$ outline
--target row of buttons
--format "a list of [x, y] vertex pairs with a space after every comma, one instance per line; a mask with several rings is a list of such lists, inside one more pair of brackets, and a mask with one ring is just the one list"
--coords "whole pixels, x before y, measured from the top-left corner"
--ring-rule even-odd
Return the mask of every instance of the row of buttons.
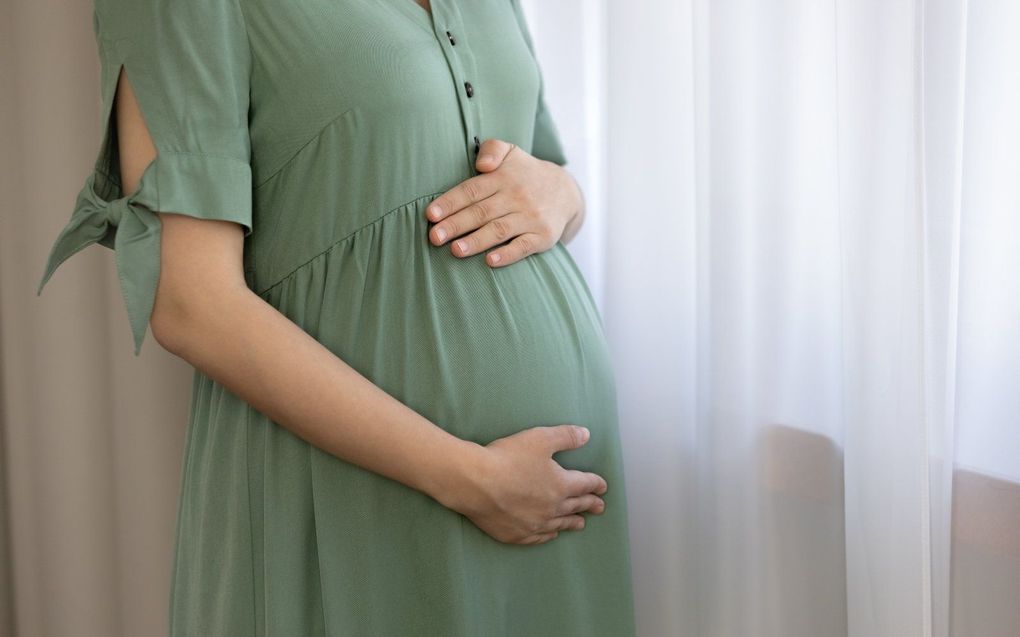
[[[472, 98], [474, 94], [474, 90], [473, 86], [469, 81], [465, 81], [464, 84], [465, 92], [468, 98]], [[480, 141], [478, 136], [474, 136], [474, 151], [476, 155], [479, 153], [480, 147]], [[456, 42], [454, 37], [450, 31], [446, 29], [445, 33], [451, 45], [455, 47]]]
[[[474, 87], [470, 81], [464, 81], [463, 85], [466, 97], [469, 99], [473, 98], [475, 92]], [[452, 32], [449, 29], [445, 30], [445, 34], [451, 46], [456, 46], [457, 42]], [[477, 157], [480, 151], [480, 140], [478, 136], [474, 134], [473, 138], [474, 146], [474, 153]]]

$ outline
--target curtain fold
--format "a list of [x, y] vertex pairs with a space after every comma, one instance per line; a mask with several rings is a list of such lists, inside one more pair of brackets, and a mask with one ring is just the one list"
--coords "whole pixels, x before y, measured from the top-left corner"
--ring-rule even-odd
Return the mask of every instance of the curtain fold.
[[[1020, 489], [1020, 424], [1012, 395], [993, 374], [1020, 378], [1015, 329], [994, 318], [1000, 310], [1015, 321], [1020, 259], [981, 263], [967, 257], [969, 230], [998, 227], [1000, 248], [1017, 247], [1016, 178], [988, 183], [987, 174], [1006, 174], [984, 156], [1016, 166], [1018, 151], [1016, 98], [1018, 5], [1005, 2], [925, 0], [754, 3], [746, 0], [598, 4], [606, 16], [606, 180], [606, 205], [597, 211], [605, 232], [603, 307], [618, 369], [635, 543], [635, 581], [644, 635], [963, 636], [1020, 634], [1016, 611], [1003, 599], [1020, 599], [1020, 570], [997, 534], [1020, 535], [1020, 516], [1000, 515], [983, 522], [954, 517], [954, 475], [966, 507], [1010, 507]], [[1005, 351], [994, 359], [968, 347], [968, 314], [992, 328], [984, 337]], [[967, 303], [981, 286], [967, 268], [999, 282], [999, 311]], [[968, 375], [998, 386], [965, 407], [958, 403]], [[981, 569], [973, 551], [1000, 550], [999, 572]], [[978, 478], [959, 478], [961, 441]], [[972, 111], [977, 103], [998, 116], [975, 124]], [[1002, 139], [977, 138], [973, 126], [1004, 132]], [[578, 99], [599, 100], [591, 89]]]

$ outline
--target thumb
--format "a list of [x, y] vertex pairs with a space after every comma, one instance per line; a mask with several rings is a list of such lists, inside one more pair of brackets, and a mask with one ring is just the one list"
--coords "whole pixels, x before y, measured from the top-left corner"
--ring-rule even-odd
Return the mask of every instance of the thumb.
[[577, 425], [565, 424], [556, 426], [550, 428], [552, 435], [551, 443], [553, 452], [578, 448], [587, 443], [590, 438], [590, 433], [587, 428]]
[[475, 168], [481, 172], [491, 172], [500, 166], [515, 147], [515, 144], [495, 138], [484, 140], [479, 149], [479, 153], [475, 161]]

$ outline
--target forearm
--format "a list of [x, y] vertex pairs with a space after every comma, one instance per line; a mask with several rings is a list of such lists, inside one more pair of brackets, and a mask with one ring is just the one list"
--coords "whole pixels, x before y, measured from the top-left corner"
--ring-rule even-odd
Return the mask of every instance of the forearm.
[[204, 297], [202, 303], [173, 304], [172, 318], [161, 317], [158, 341], [168, 350], [182, 358], [270, 418], [313, 445], [347, 461], [421, 491], [452, 509], [457, 502], [466, 477], [471, 476], [481, 445], [455, 437], [382, 390], [246, 287], [239, 286]]

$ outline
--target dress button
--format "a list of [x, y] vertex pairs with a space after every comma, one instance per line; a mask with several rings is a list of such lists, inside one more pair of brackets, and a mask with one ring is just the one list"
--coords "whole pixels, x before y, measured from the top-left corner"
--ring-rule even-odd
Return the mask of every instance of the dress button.
[[478, 154], [480, 147], [480, 141], [478, 137], [479, 136], [474, 136], [474, 150], [475, 154]]
[[456, 44], [454, 37], [447, 29], [446, 34], [452, 46]]
[[473, 92], [473, 87], [470, 82], [465, 82], [464, 84], [466, 93], [469, 98], [473, 96], [474, 90]]

